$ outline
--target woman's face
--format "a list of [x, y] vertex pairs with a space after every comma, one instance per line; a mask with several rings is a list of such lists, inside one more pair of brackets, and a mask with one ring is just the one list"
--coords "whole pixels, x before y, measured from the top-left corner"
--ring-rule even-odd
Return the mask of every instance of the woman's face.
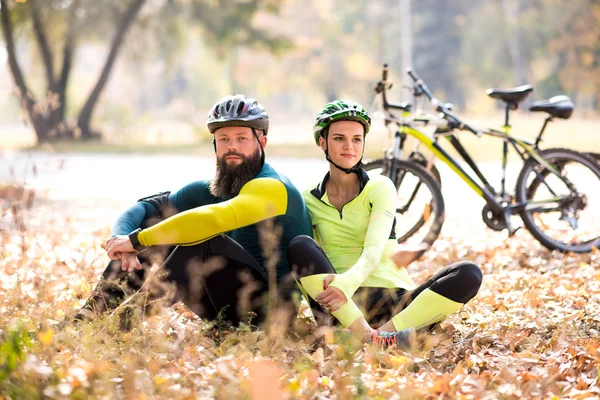
[[357, 164], [362, 157], [364, 144], [364, 128], [361, 123], [354, 121], [340, 121], [332, 123], [329, 127], [329, 131], [327, 137], [327, 142], [322, 136], [320, 139], [320, 145], [323, 150], [328, 150], [329, 155], [333, 162], [343, 168], [351, 168]]

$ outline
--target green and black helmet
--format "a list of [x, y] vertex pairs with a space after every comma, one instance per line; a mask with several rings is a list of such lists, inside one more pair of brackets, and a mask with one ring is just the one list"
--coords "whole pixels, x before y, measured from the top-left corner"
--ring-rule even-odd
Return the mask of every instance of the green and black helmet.
[[269, 126], [269, 118], [263, 106], [254, 99], [245, 96], [238, 93], [237, 95], [224, 97], [214, 105], [208, 115], [207, 126], [212, 134], [218, 129], [227, 126], [243, 126], [264, 131], [265, 136], [267, 134]]
[[319, 137], [325, 134], [330, 124], [337, 121], [347, 120], [359, 122], [364, 126], [365, 136], [369, 131], [371, 123], [371, 119], [367, 111], [359, 104], [354, 102], [342, 100], [337, 100], [327, 104], [318, 114], [315, 120], [313, 129], [315, 142], [319, 146]]

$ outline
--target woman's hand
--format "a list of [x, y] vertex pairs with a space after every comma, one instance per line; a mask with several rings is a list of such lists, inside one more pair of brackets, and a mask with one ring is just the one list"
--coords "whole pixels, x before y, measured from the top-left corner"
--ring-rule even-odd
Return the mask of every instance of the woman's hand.
[[345, 294], [339, 289], [335, 287], [328, 285], [334, 280], [335, 276], [334, 274], [328, 276], [324, 279], [323, 284], [324, 291], [316, 296], [315, 300], [325, 309], [331, 312], [339, 310], [347, 301]]
[[391, 256], [392, 261], [395, 263], [398, 268], [404, 268], [410, 264], [418, 257], [430, 247], [426, 243], [421, 243], [415, 246], [402, 245], [398, 246], [398, 251]]
[[113, 260], [117, 260], [121, 257], [116, 253], [138, 253], [133, 247], [132, 243], [127, 235], [118, 235], [109, 239], [105, 243], [105, 248], [110, 259]]

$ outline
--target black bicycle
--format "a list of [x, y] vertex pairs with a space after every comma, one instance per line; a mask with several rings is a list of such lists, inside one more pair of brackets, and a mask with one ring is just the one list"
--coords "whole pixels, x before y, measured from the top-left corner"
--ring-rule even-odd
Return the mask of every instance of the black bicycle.
[[[415, 99], [424, 95], [431, 101], [440, 118], [417, 115], [412, 112], [413, 104], [388, 102], [386, 92], [390, 87], [387, 81], [387, 66], [384, 66], [382, 80], [376, 84], [375, 91], [384, 112], [386, 125], [394, 131], [394, 144], [381, 159], [365, 163], [365, 168], [372, 173], [380, 173], [390, 177], [398, 187], [399, 199], [396, 232], [399, 242], [411, 241], [431, 244], [439, 236], [444, 219], [444, 204], [440, 189], [441, 177], [433, 162], [436, 157], [440, 159], [486, 202], [482, 212], [482, 217], [487, 226], [496, 231], [507, 229], [510, 235], [516, 232], [510, 217], [518, 214], [532, 235], [546, 247], [564, 252], [588, 252], [600, 246], [600, 167], [592, 156], [572, 150], [562, 148], [540, 149], [539, 145], [547, 124], [555, 118], [567, 119], [571, 116], [574, 106], [568, 96], [557, 96], [549, 100], [536, 102], [531, 105], [530, 111], [547, 113], [547, 117], [535, 141], [515, 137], [510, 134], [509, 114], [534, 90], [529, 85], [508, 89], [488, 89], [487, 95], [505, 102], [505, 122], [502, 130], [474, 128], [452, 113], [451, 105], [440, 103], [414, 71], [407, 70], [414, 83], [412, 90]], [[499, 192], [491, 185], [457, 137], [455, 131], [470, 131], [478, 136], [489, 135], [503, 140], [501, 186]], [[514, 192], [506, 191], [506, 171], [509, 146], [513, 147], [524, 163], [518, 175]], [[403, 160], [404, 148], [409, 134], [431, 151], [431, 157], [427, 157], [416, 148]], [[439, 138], [446, 138], [470, 168], [473, 174], [467, 173], [459, 163], [440, 146]], [[435, 130], [430, 136], [417, 127], [434, 124]]]

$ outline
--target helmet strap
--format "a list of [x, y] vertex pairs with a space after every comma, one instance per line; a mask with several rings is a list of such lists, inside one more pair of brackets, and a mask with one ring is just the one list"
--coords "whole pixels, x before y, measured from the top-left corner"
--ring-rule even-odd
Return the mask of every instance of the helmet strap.
[[261, 166], [264, 165], [265, 159], [265, 153], [262, 144], [261, 144], [257, 133], [255, 128], [251, 128], [252, 131], [259, 145], [261, 153]]
[[338, 169], [346, 173], [347, 174], [354, 173], [358, 173], [362, 166], [362, 156], [361, 158], [357, 164], [350, 168], [345, 168], [338, 165], [331, 159], [329, 155], [327, 150], [325, 150], [325, 152], [326, 160]]

